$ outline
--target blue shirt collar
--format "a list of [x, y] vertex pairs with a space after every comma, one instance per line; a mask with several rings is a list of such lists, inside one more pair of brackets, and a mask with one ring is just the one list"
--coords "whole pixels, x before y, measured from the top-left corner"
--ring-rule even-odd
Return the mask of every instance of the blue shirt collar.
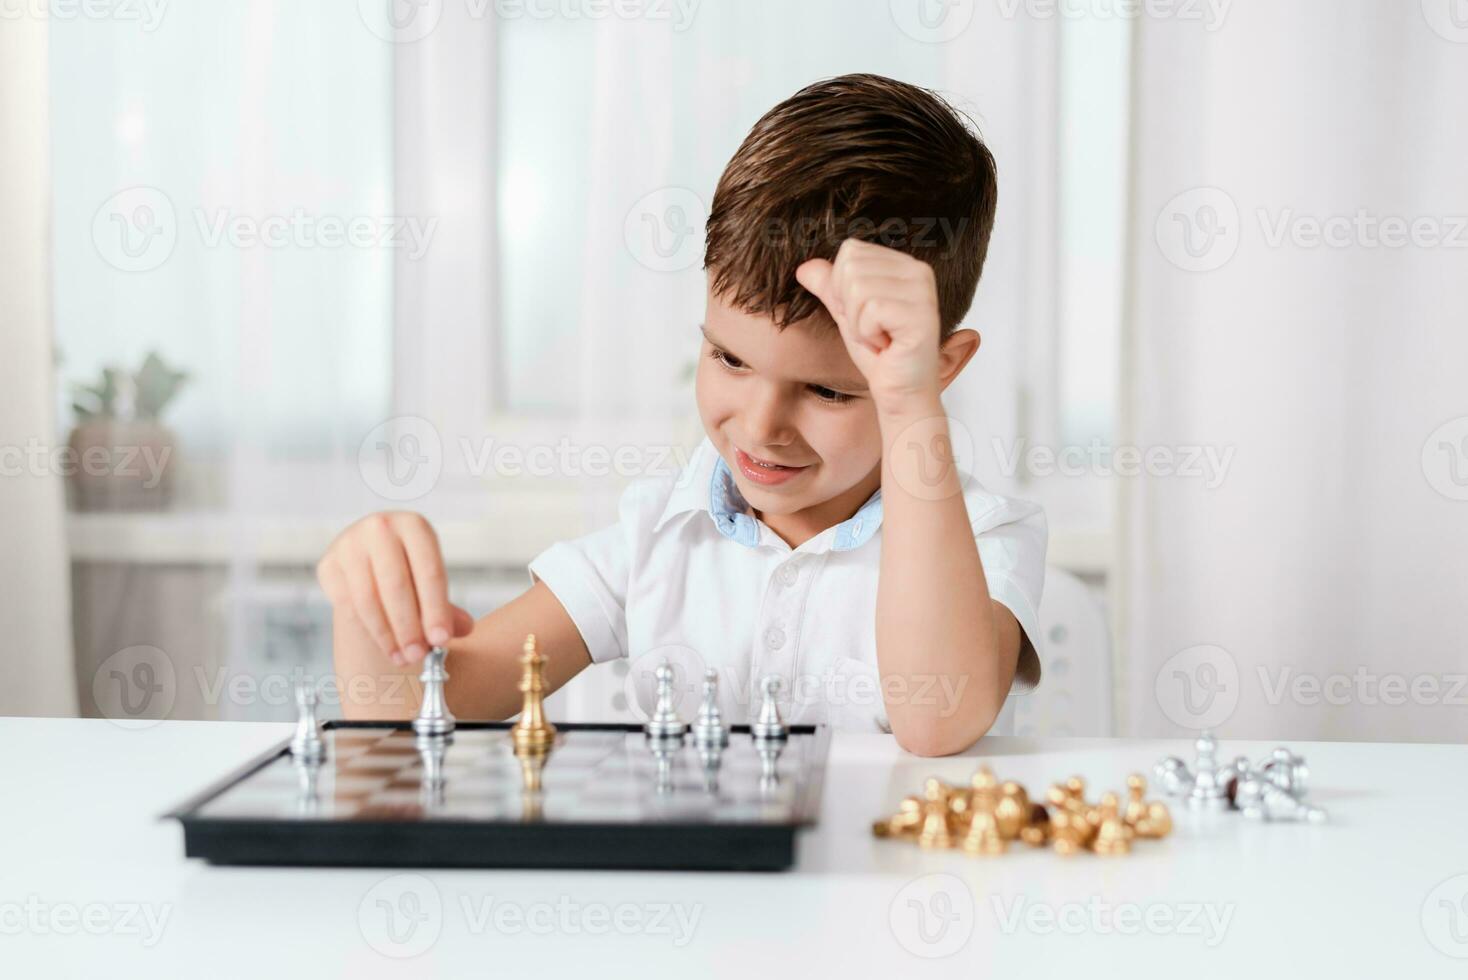
[[[738, 489], [728, 464], [718, 456], [710, 477], [708, 495], [708, 510], [721, 534], [745, 546], [752, 547], [758, 544], [760, 536], [758, 522], [749, 511], [749, 505]], [[881, 492], [879, 488], [858, 510], [852, 517], [836, 525], [831, 548], [836, 551], [851, 550], [870, 540], [880, 526], [882, 518]]]

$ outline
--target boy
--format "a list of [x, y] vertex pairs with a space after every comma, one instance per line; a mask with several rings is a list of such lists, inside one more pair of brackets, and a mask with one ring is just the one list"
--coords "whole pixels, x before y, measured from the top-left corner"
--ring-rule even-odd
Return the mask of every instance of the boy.
[[978, 350], [980, 335], [957, 325], [972, 303], [994, 220], [997, 187], [994, 159], [949, 105], [928, 91], [875, 75], [848, 75], [811, 85], [764, 115], [720, 177], [707, 227], [708, 301], [695, 391], [706, 438], [679, 476], [635, 481], [622, 495], [617, 525], [546, 550], [531, 563], [532, 585], [521, 597], [477, 621], [449, 603], [437, 537], [423, 518], [403, 511], [374, 514], [343, 531], [320, 562], [317, 576], [334, 604], [334, 656], [347, 717], [411, 716], [417, 705], [349, 702], [351, 677], [414, 672], [429, 644], [449, 646], [448, 706], [459, 717], [505, 718], [519, 711], [519, 652], [527, 632], [538, 636], [551, 691], [593, 662], [687, 651], [721, 675], [726, 719], [743, 723], [758, 710], [758, 677], [777, 674], [792, 697], [786, 720], [892, 733], [904, 749], [923, 756], [961, 752], [991, 728], [1010, 691], [1038, 683], [1037, 622], [1047, 530], [1039, 507], [989, 494], [953, 466], [941, 393]]

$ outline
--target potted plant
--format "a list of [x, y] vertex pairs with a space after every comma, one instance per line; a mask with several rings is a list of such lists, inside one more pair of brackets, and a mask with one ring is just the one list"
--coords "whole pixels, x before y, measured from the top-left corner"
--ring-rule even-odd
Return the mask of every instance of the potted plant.
[[112, 366], [104, 368], [98, 384], [73, 386], [73, 405], [77, 420], [69, 438], [69, 471], [74, 509], [82, 511], [117, 510], [162, 510], [171, 499], [176, 447], [175, 435], [159, 419], [187, 378], [187, 373], [169, 368], [156, 353], [150, 351], [139, 370], [131, 373]]

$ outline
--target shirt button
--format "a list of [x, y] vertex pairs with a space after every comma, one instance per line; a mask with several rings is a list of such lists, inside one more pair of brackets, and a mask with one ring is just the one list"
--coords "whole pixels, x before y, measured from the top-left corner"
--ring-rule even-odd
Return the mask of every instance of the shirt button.
[[764, 637], [766, 646], [771, 649], [777, 649], [781, 647], [785, 640], [785, 634], [783, 630], [778, 627], [773, 626], [766, 630]]
[[794, 584], [798, 577], [798, 569], [792, 564], [786, 564], [780, 568], [778, 575], [778, 579], [781, 584], [785, 586], [790, 586]]

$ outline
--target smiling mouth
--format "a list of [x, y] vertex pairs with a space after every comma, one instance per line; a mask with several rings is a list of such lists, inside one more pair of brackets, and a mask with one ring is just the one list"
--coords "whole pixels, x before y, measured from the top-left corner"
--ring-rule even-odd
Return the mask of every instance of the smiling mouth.
[[734, 446], [735, 462], [745, 478], [755, 483], [770, 487], [784, 483], [795, 478], [809, 468], [811, 464], [800, 466], [792, 466], [775, 463], [753, 457]]

